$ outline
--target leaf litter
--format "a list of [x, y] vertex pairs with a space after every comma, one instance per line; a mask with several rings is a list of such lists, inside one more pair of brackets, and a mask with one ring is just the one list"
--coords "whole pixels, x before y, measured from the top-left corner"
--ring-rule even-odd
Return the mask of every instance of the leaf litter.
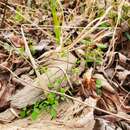
[[[130, 17], [129, 19], [130, 3], [126, 0], [118, 1], [101, 0], [93, 1], [95, 0], [86, 1], [74, 0], [70, 1], [66, 0], [57, 1], [51, 0], [50, 3], [48, 1], [36, 0], [19, 1], [11, 0], [0, 1], [0, 21], [1, 25], [0, 32], [0, 123], [1, 121], [0, 129], [5, 130], [18, 129], [22, 130], [26, 129], [31, 130], [36, 128], [37, 130], [41, 128], [46, 129], [71, 129], [104, 130], [108, 129], [112, 130], [116, 129], [123, 130], [129, 129], [130, 119], [130, 86], [129, 88], [130, 82], [130, 49], [129, 45], [130, 41]], [[25, 118], [26, 119], [21, 119], [20, 115]], [[46, 128], [48, 124], [51, 128]], [[29, 120], [31, 119], [35, 119], [35, 121]]]

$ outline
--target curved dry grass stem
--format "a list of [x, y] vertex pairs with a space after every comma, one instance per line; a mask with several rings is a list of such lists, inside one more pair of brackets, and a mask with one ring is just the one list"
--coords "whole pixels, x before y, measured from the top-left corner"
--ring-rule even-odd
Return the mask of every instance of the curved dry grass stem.
[[21, 32], [24, 42], [25, 47], [25, 51], [31, 62], [37, 76], [38, 78], [40, 75], [41, 74], [37, 71], [37, 67], [38, 68], [34, 59], [35, 58], [33, 58], [31, 53], [27, 42], [24, 34], [23, 28], [21, 26]]
[[[125, 0], [121, 0], [121, 2], [118, 8], [118, 15], [116, 24], [114, 30], [112, 39], [112, 43], [110, 44], [112, 44], [109, 48], [108, 52], [111, 52], [109, 51], [112, 50], [111, 53], [111, 55], [108, 63], [106, 67], [105, 68], [105, 69], [108, 68], [111, 63], [111, 61], [112, 61], [115, 48], [116, 40], [115, 38], [116, 34], [117, 28], [120, 22], [122, 14], [122, 8], [125, 2]], [[109, 54], [110, 53], [108, 53], [108, 54]]]
[[124, 99], [121, 103], [119, 107], [120, 109], [123, 105], [124, 107], [124, 104], [127, 98], [129, 97], [130, 93], [130, 92], [128, 92]]
[[73, 89], [72, 83], [71, 82], [67, 74], [67, 73], [62, 67], [58, 66], [52, 66], [54, 65], [50, 66], [51, 67], [59, 68], [61, 71], [62, 69], [62, 71], [66, 77], [69, 84], [72, 89]]
[[[106, 16], [112, 8], [112, 6], [110, 6], [106, 11], [104, 15], [100, 18], [98, 18], [89, 23], [79, 35], [74, 41], [74, 42], [66, 48], [70, 49], [79, 42], [83, 39], [89, 34], [93, 32], [102, 22]], [[97, 21], [98, 20], [99, 20], [96, 25], [95, 25], [91, 28], [89, 28], [91, 29], [87, 31], [86, 28], [87, 30], [89, 26], [90, 27], [93, 23]]]
[[11, 113], [15, 116], [15, 117], [20, 118], [16, 111], [12, 108], [10, 108]]
[[[45, 86], [44, 85], [44, 84], [42, 80], [42, 78], [39, 71], [38, 72], [38, 68], [34, 59], [31, 53], [27, 42], [23, 31], [23, 29], [21, 26], [21, 31], [23, 38], [25, 46], [25, 50], [28, 56], [29, 57], [32, 64], [33, 68], [34, 69], [38, 79], [39, 79], [39, 83], [40, 87], [44, 89], [44, 88], [47, 89], [49, 88]], [[46, 94], [48, 93], [44, 92], [46, 96]]]

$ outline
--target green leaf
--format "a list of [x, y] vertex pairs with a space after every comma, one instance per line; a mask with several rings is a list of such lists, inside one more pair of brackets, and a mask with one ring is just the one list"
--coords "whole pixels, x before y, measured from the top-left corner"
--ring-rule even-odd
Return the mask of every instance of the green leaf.
[[62, 83], [63, 79], [62, 78], [58, 78], [57, 80], [56, 78], [55, 85], [59, 85], [58, 86]]
[[41, 67], [39, 69], [41, 74], [46, 73], [48, 71], [48, 67], [46, 66]]
[[40, 114], [40, 110], [37, 108], [35, 108], [32, 113], [31, 116], [32, 120], [36, 120], [39, 114]]
[[24, 55], [25, 50], [24, 47], [19, 47], [21, 48], [15, 48], [16, 52], [21, 55]]
[[68, 56], [68, 52], [64, 50], [59, 53], [60, 55], [60, 57], [67, 57]]
[[52, 83], [48, 83], [48, 88], [51, 88], [49, 89], [54, 88], [54, 84]]
[[20, 21], [21, 23], [24, 19], [22, 16], [22, 11], [21, 10], [17, 8], [15, 16], [14, 15], [14, 20], [19, 23]]
[[50, 114], [52, 119], [56, 118], [57, 114], [56, 110], [52, 108], [51, 107]]
[[66, 93], [65, 88], [60, 88], [60, 92], [63, 93], [65, 93], [65, 91]]
[[79, 59], [77, 59], [76, 64], [80, 64], [81, 62], [81, 60]]
[[102, 59], [100, 57], [95, 59], [97, 60], [95, 61], [97, 65], [103, 64], [102, 63]]
[[96, 82], [96, 88], [101, 88], [102, 87], [102, 83], [100, 79], [97, 79]]
[[32, 111], [31, 107], [30, 110], [29, 108], [26, 112], [26, 116], [30, 115]]
[[81, 73], [80, 72], [79, 68], [77, 67], [78, 68], [74, 68], [72, 69], [72, 73], [77, 74]]
[[[65, 94], [66, 91], [65, 88], [60, 88], [60, 92], [64, 94]], [[63, 101], [65, 100], [65, 96], [64, 95], [59, 98]]]
[[32, 45], [29, 46], [32, 56], [33, 55], [37, 54], [36, 53], [36, 50], [34, 46]]
[[50, 0], [51, 12], [53, 17], [54, 27], [54, 31], [56, 36], [56, 40], [57, 44], [60, 44], [61, 31], [60, 22], [59, 18], [57, 14], [57, 1], [53, 0]]
[[55, 101], [56, 95], [53, 93], [49, 93], [47, 97], [47, 100], [51, 105], [55, 103]]
[[101, 89], [97, 88], [96, 89], [96, 93], [99, 95], [103, 94], [102, 93]]
[[105, 28], [110, 27], [110, 24], [106, 22], [103, 23], [99, 25], [101, 26], [98, 27], [102, 27]]
[[103, 44], [97, 44], [97, 47], [101, 49], [106, 49], [107, 47], [107, 45]]
[[24, 111], [21, 111], [19, 115], [20, 115], [21, 119], [22, 118], [26, 117], [26, 111], [22, 110]]
[[97, 18], [102, 16], [103, 15], [105, 11], [104, 12], [104, 8], [98, 8], [98, 11], [96, 16]]
[[91, 45], [92, 44], [92, 40], [89, 38], [88, 38], [81, 40], [81, 43], [87, 45]]
[[102, 84], [102, 83], [100, 79], [97, 79], [96, 82], [96, 91], [98, 95], [102, 95], [101, 94], [102, 90], [101, 92]]

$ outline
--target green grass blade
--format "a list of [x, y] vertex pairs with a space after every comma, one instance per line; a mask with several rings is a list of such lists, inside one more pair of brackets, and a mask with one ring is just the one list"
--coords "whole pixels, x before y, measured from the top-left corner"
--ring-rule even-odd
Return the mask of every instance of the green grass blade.
[[50, 0], [51, 11], [52, 13], [54, 25], [54, 31], [56, 38], [57, 45], [58, 44], [60, 44], [61, 28], [60, 27], [60, 21], [57, 15], [57, 2], [54, 0]]

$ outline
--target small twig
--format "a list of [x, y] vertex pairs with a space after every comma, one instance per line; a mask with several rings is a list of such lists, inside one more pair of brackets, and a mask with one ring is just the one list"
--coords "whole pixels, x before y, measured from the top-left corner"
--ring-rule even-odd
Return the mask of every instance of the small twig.
[[[116, 25], [115, 25], [112, 39], [112, 44], [111, 42], [112, 46], [109, 47], [108, 52], [112, 52], [111, 53], [109, 60], [106, 67], [104, 68], [107, 69], [109, 67], [113, 59], [113, 56], [116, 44], [116, 34], [117, 28], [120, 22], [122, 14], [122, 8], [124, 4], [125, 0], [122, 0], [118, 8], [118, 15]], [[112, 50], [113, 51], [111, 51], [111, 50]], [[108, 54], [109, 56], [109, 53]]]
[[37, 71], [37, 68], [34, 58], [33, 58], [31, 53], [27, 42], [23, 31], [23, 28], [21, 26], [21, 31], [23, 38], [25, 46], [25, 50], [28, 56], [29, 57], [34, 69], [37, 76], [39, 76], [40, 73]]
[[13, 108], [10, 108], [11, 113], [17, 117], [18, 119], [19, 117], [19, 116]]
[[124, 104], [124, 103], [129, 96], [130, 94], [130, 92], [128, 92], [128, 93], [125, 97], [123, 101], [121, 103], [119, 107], [120, 109]]
[[[1, 23], [1, 28], [4, 27], [4, 23], [6, 14], [7, 7], [5, 5], [3, 15]], [[5, 4], [7, 5], [8, 1], [9, 0], [5, 0]]]

